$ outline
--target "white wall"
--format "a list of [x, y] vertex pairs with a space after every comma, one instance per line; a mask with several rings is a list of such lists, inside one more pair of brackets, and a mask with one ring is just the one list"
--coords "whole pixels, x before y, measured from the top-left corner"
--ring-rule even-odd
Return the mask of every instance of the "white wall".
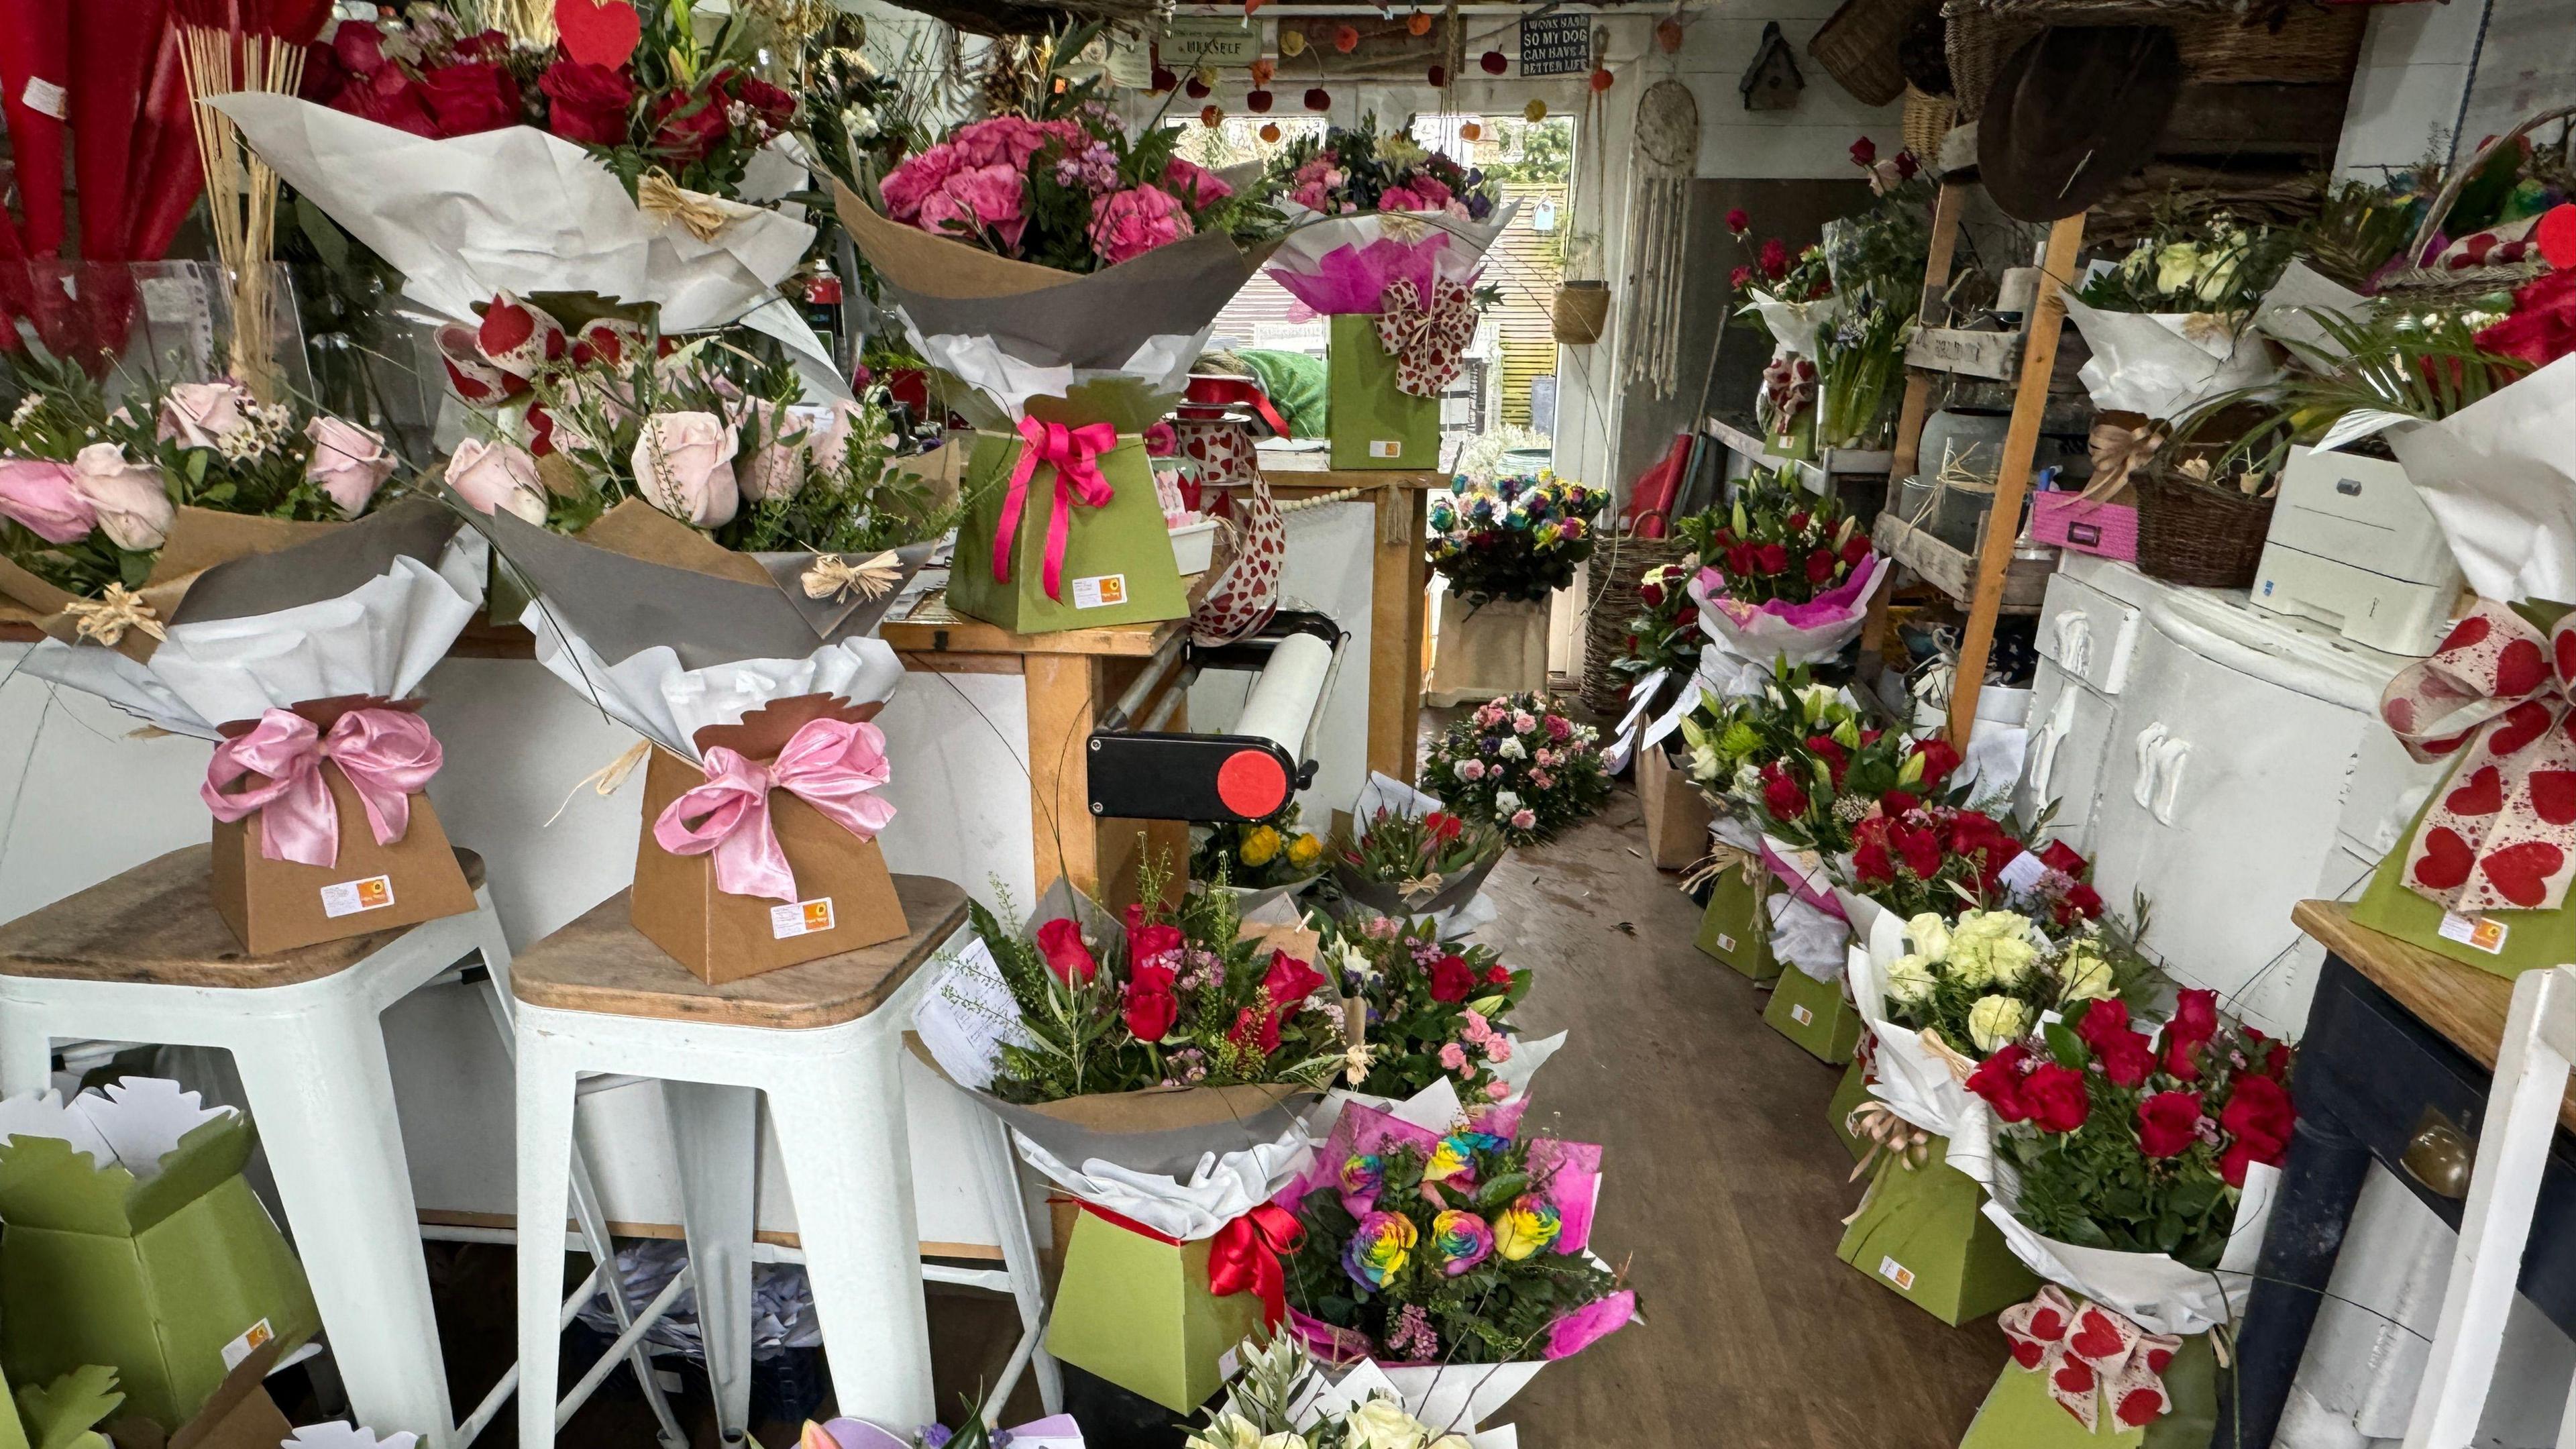
[[[2336, 164], [2339, 174], [2377, 180], [2385, 168], [2409, 168], [2432, 151], [2446, 156], [2459, 122], [2488, 17], [2486, 0], [2453, 0], [2449, 3], [2377, 5], [2370, 7], [2364, 46], [2352, 88]], [[2536, 0], [2517, 0], [2517, 5], [2538, 10]], [[2552, 9], [2566, 10], [2559, 0], [2550, 0]]]

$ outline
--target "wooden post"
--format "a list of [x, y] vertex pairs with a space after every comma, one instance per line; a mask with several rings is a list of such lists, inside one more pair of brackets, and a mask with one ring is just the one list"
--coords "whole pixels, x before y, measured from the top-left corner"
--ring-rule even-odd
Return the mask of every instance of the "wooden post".
[[1373, 597], [1369, 673], [1368, 768], [1412, 784], [1416, 775], [1415, 737], [1423, 686], [1427, 606], [1428, 567], [1426, 553], [1428, 485], [1409, 477], [1401, 483], [1391, 479], [1374, 493], [1378, 522], [1372, 573]]
[[[1918, 307], [1918, 325], [1932, 325], [1932, 312], [1949, 282], [1965, 199], [1965, 188], [1955, 183], [1944, 183], [1938, 194], [1933, 220], [1923, 292]], [[1890, 483], [1916, 472], [1919, 467], [1919, 439], [1927, 418], [1932, 373], [1910, 367], [1894, 439]]]
[[2002, 451], [1995, 499], [1984, 530], [1967, 622], [1950, 694], [1949, 738], [1963, 753], [1969, 744], [2006, 578], [2020, 531], [2020, 521], [2066, 308], [2062, 288], [2071, 285], [2074, 265], [2083, 240], [2082, 213], [2052, 224], [2042, 267], [2042, 295], [2028, 322], [2012, 417]]
[[1087, 749], [1094, 722], [1094, 659], [1080, 654], [1029, 654], [1024, 661], [1024, 674], [1033, 830], [1034, 888], [1041, 893], [1057, 878], [1067, 878], [1084, 893], [1096, 893], [1101, 886], [1099, 824], [1089, 812]]

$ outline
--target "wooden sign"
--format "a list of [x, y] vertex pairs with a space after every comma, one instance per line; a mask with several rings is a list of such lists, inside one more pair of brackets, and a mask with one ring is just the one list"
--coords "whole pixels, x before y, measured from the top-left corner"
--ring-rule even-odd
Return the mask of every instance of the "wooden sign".
[[1519, 23], [1519, 64], [1521, 76], [1532, 77], [1586, 73], [1592, 68], [1590, 16], [1579, 13], [1557, 13], [1524, 17]]
[[1939, 328], [1920, 328], [1908, 344], [1906, 359], [1909, 366], [2000, 381], [2011, 381], [2016, 377], [2024, 340], [2022, 332], [1976, 332]]
[[1203, 65], [1225, 69], [1246, 69], [1264, 53], [1262, 27], [1240, 16], [1175, 16], [1169, 20], [1156, 48], [1160, 64], [1182, 73]]

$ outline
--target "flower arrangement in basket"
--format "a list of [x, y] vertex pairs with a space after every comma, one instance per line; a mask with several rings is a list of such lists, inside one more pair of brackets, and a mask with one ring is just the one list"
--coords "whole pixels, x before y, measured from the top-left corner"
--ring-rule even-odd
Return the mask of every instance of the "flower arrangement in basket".
[[1540, 843], [1597, 812], [1607, 801], [1611, 786], [1600, 757], [1597, 730], [1558, 713], [1548, 696], [1526, 693], [1495, 698], [1452, 724], [1431, 748], [1424, 765], [1423, 782], [1462, 815], [1488, 825], [1513, 846]]
[[1501, 832], [1440, 808], [1408, 808], [1400, 804], [1379, 804], [1336, 830], [1327, 852], [1338, 893], [1384, 916], [1428, 915], [1461, 907], [1473, 897], [1503, 853], [1506, 844]]
[[1597, 538], [1595, 521], [1608, 502], [1607, 494], [1543, 469], [1536, 475], [1497, 478], [1488, 483], [1462, 482], [1451, 498], [1434, 503], [1427, 518], [1433, 533], [1428, 545], [1429, 562], [1462, 600], [1474, 606], [1490, 602], [1538, 602], [1572, 583], [1576, 569], [1592, 555]]
[[1532, 972], [1508, 967], [1491, 947], [1443, 940], [1434, 921], [1377, 916], [1325, 926], [1321, 960], [1338, 975], [1343, 996], [1365, 1007], [1365, 1051], [1355, 1053], [1344, 1082], [1373, 1096], [1402, 1100], [1446, 1080], [1471, 1115], [1510, 1096], [1513, 1082], [1501, 1072], [1517, 1054], [1509, 1016], [1531, 987]]

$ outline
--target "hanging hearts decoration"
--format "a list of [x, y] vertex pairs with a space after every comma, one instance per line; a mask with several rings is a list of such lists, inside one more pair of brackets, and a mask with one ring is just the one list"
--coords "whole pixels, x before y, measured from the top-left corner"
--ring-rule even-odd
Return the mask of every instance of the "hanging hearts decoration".
[[641, 22], [636, 8], [625, 0], [556, 0], [555, 17], [561, 43], [567, 54], [577, 62], [616, 69], [627, 64], [641, 41]]

